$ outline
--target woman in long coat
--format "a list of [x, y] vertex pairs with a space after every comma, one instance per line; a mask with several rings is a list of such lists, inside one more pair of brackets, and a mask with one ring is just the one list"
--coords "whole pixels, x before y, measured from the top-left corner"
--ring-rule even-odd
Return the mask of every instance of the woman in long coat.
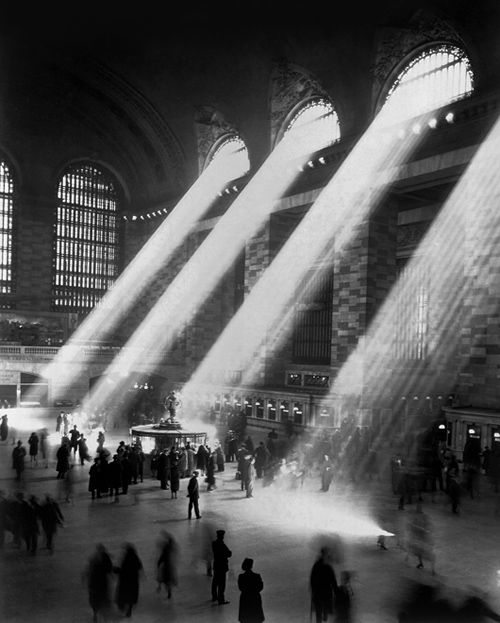
[[172, 588], [176, 586], [178, 581], [177, 576], [177, 561], [178, 549], [176, 541], [171, 534], [164, 530], [161, 531], [161, 540], [159, 544], [160, 555], [157, 561], [157, 591], [160, 592], [163, 584], [166, 587], [168, 599], [172, 597]]
[[241, 591], [239, 605], [239, 615], [238, 619], [240, 623], [262, 623], [265, 619], [262, 606], [261, 593], [263, 589], [263, 582], [260, 574], [252, 572], [253, 563], [253, 559], [245, 558], [242, 564], [243, 573], [238, 576], [238, 586]]
[[115, 599], [118, 609], [125, 612], [125, 616], [130, 617], [132, 612], [132, 607], [137, 604], [139, 593], [139, 580], [143, 565], [133, 545], [129, 543], [124, 543], [124, 554], [120, 566], [113, 569], [118, 575], [118, 579]]
[[39, 444], [39, 439], [38, 435], [33, 431], [30, 436], [28, 441], [29, 447], [30, 463], [37, 463], [38, 448]]
[[177, 493], [179, 489], [180, 478], [179, 469], [179, 456], [177, 452], [170, 455], [170, 478], [171, 498], [177, 498]]
[[97, 622], [98, 613], [106, 610], [110, 604], [109, 592], [110, 588], [110, 579], [113, 568], [111, 559], [103, 544], [97, 544], [95, 552], [90, 559], [85, 573], [87, 581], [89, 602], [94, 614], [94, 622]]

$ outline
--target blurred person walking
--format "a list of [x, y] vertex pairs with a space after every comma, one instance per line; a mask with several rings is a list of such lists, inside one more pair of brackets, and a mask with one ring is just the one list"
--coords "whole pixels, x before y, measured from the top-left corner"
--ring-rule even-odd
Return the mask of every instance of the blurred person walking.
[[58, 526], [64, 526], [64, 517], [57, 502], [47, 493], [44, 500], [41, 504], [39, 510], [42, 528], [45, 535], [45, 546], [52, 554], [54, 547], [53, 542]]
[[417, 502], [416, 509], [414, 513], [410, 516], [407, 528], [407, 553], [406, 560], [408, 560], [410, 554], [416, 556], [418, 562], [417, 568], [424, 568], [424, 561], [428, 561], [431, 567], [431, 571], [434, 576], [435, 572], [435, 566], [434, 543], [431, 521], [427, 514], [423, 511], [421, 502]]
[[113, 568], [113, 571], [118, 574], [115, 601], [118, 608], [126, 617], [130, 617], [132, 613], [132, 608], [137, 604], [139, 595], [139, 585], [140, 575], [143, 570], [143, 565], [138, 555], [134, 546], [130, 543], [124, 543], [123, 547], [124, 551], [119, 566]]
[[57, 461], [56, 466], [57, 475], [57, 479], [63, 479], [69, 469], [70, 463], [70, 448], [69, 443], [63, 442], [58, 449], [56, 453], [56, 457]]
[[160, 554], [157, 561], [157, 592], [160, 592], [163, 584], [167, 592], [167, 598], [170, 599], [172, 595], [172, 588], [178, 585], [177, 565], [178, 561], [178, 547], [173, 535], [162, 529], [161, 534], [161, 539], [159, 543]]
[[102, 613], [105, 618], [110, 605], [110, 584], [113, 567], [110, 555], [102, 543], [98, 543], [94, 552], [90, 558], [87, 567], [84, 572], [84, 577], [87, 583], [89, 603], [93, 611], [93, 621], [96, 623], [98, 619], [98, 614]]
[[40, 447], [40, 451], [43, 462], [45, 468], [48, 468], [48, 445], [47, 447], [48, 429], [44, 428], [39, 431]]

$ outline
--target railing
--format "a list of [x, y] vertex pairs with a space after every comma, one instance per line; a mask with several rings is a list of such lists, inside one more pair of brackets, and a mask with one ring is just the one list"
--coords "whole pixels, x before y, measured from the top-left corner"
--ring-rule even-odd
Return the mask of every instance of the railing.
[[[0, 345], [0, 356], [29, 356], [34, 357], [41, 356], [46, 357], [48, 356], [55, 357], [63, 347], [37, 346], [9, 345]], [[68, 348], [73, 348], [75, 353], [86, 358], [106, 358], [113, 357], [120, 352], [121, 347], [99, 346], [71, 346]]]

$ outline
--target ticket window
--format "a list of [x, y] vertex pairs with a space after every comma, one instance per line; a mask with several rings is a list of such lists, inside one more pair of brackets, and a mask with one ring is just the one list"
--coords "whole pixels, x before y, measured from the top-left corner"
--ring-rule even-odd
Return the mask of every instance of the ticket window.
[[437, 427], [437, 438], [439, 442], [445, 443], [447, 447], [451, 447], [452, 445], [453, 424], [450, 422], [441, 422]]
[[496, 428], [493, 428], [491, 432], [491, 449], [500, 449], [500, 427]]
[[264, 415], [264, 400], [260, 397], [258, 397], [255, 403], [256, 407], [256, 417], [260, 419], [263, 419]]
[[481, 431], [480, 427], [474, 424], [466, 424], [466, 439], [468, 440], [470, 439], [481, 440]]
[[281, 421], [284, 422], [288, 421], [290, 414], [290, 405], [289, 401], [283, 400], [285, 401], [281, 401], [280, 407], [281, 417]]
[[274, 399], [270, 399], [269, 398], [267, 408], [268, 406], [268, 419], [274, 422], [277, 418], [276, 413], [277, 413], [276, 406], [276, 400]]
[[252, 397], [247, 396], [245, 399], [245, 415], [248, 417], [252, 417], [253, 413], [253, 401]]
[[302, 403], [294, 403], [293, 412], [293, 420], [295, 424], [302, 424], [303, 420], [303, 407]]

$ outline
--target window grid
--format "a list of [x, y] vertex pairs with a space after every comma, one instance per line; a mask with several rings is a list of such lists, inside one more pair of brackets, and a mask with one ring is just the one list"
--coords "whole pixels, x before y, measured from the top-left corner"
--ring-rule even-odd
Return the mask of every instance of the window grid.
[[[427, 357], [429, 330], [429, 276], [423, 269], [421, 261], [417, 266], [410, 262], [399, 268], [399, 281], [402, 285], [401, 294], [398, 298], [398, 306], [395, 347], [395, 356], [400, 359], [411, 360], [423, 360]], [[414, 284], [410, 288], [409, 284]]]
[[320, 364], [329, 364], [331, 357], [331, 346], [333, 299], [333, 270], [329, 268], [311, 270], [306, 280], [307, 287], [297, 306], [293, 338], [293, 358], [295, 363]]
[[314, 152], [324, 148], [334, 143], [340, 139], [340, 127], [338, 117], [331, 103], [323, 99], [309, 102], [297, 112], [288, 125], [283, 136], [291, 136], [300, 143], [300, 151], [303, 153]]
[[8, 168], [4, 162], [0, 162], [0, 294], [11, 294], [13, 291], [13, 216], [14, 207], [13, 194], [14, 190], [13, 185], [13, 181]]
[[98, 303], [109, 288], [114, 284], [118, 271], [118, 240], [117, 195], [113, 182], [94, 166], [86, 165], [74, 169], [65, 174], [59, 183], [55, 246], [53, 304], [55, 308], [69, 310], [90, 310]]
[[468, 59], [463, 51], [454, 46], [443, 45], [423, 52], [417, 56], [409, 63], [398, 77], [387, 95], [385, 103], [389, 103], [396, 114], [403, 114], [407, 117], [425, 113], [465, 97], [473, 91], [473, 76]]

